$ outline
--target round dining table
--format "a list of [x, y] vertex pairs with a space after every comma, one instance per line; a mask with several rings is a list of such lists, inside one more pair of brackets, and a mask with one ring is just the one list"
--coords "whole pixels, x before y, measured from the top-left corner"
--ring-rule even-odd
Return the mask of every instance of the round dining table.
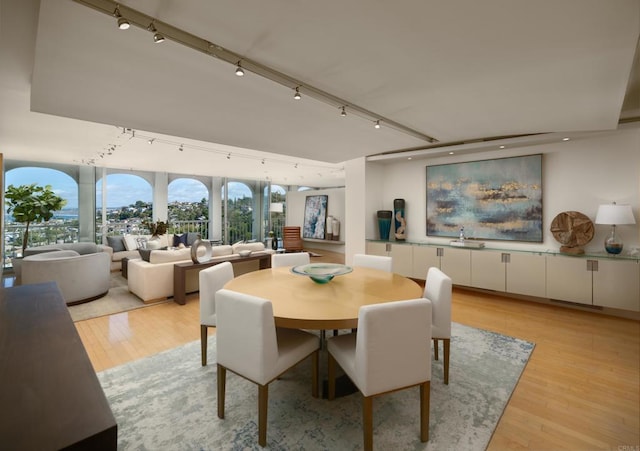
[[357, 328], [359, 308], [364, 305], [419, 298], [423, 296], [423, 290], [418, 283], [408, 278], [394, 273], [363, 267], [354, 267], [352, 272], [334, 277], [330, 282], [323, 284], [316, 283], [307, 276], [292, 273], [290, 267], [279, 267], [250, 272], [239, 276], [225, 284], [223, 288], [267, 299], [272, 302], [275, 322], [277, 327], [321, 330]]

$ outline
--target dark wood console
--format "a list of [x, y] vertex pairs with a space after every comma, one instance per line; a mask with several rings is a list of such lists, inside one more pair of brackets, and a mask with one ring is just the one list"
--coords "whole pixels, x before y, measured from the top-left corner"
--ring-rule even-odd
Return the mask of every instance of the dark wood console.
[[117, 425], [107, 400], [71, 318], [61, 294], [54, 282], [5, 288], [0, 288], [0, 390], [0, 448], [16, 450], [57, 450], [66, 448], [76, 450], [117, 450]]
[[186, 303], [186, 272], [192, 270], [201, 270], [227, 261], [233, 263], [259, 260], [259, 269], [266, 269], [271, 267], [271, 253], [256, 252], [247, 257], [241, 257], [237, 255], [230, 256], [223, 259], [216, 259], [201, 263], [186, 262], [182, 262], [174, 264], [174, 281], [173, 285], [174, 291], [174, 302], [183, 305]]

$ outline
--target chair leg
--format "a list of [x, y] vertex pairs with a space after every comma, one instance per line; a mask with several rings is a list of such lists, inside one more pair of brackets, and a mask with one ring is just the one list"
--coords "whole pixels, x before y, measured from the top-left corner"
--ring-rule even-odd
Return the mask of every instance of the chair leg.
[[336, 362], [332, 355], [329, 352], [328, 357], [328, 371], [327, 369], [328, 377], [328, 392], [327, 396], [328, 400], [335, 400], [335, 390], [336, 386], [335, 382]]
[[217, 388], [218, 416], [220, 419], [224, 419], [225, 401], [226, 377], [226, 368], [217, 363]]
[[201, 354], [202, 366], [206, 366], [207, 364], [207, 350], [208, 330], [208, 326], [204, 325], [200, 325], [201, 339]]
[[268, 385], [258, 385], [259, 395], [259, 401], [258, 399], [259, 407], [259, 422], [258, 426], [259, 430], [259, 435], [258, 442], [260, 446], [265, 447], [266, 445], [267, 414], [268, 402]]
[[449, 368], [450, 346], [450, 339], [443, 339], [444, 357], [444, 383], [447, 384], [449, 383]]
[[439, 360], [439, 340], [435, 338], [433, 339], [434, 347], [434, 356], [435, 360]]
[[363, 427], [364, 449], [366, 451], [373, 451], [373, 396], [363, 397]]
[[429, 431], [430, 409], [430, 381], [426, 381], [426, 382], [420, 385], [420, 409], [421, 427], [420, 425], [421, 433], [421, 441], [426, 443], [429, 439]]
[[312, 355], [312, 396], [315, 398], [319, 398], [319, 350], [316, 350]]

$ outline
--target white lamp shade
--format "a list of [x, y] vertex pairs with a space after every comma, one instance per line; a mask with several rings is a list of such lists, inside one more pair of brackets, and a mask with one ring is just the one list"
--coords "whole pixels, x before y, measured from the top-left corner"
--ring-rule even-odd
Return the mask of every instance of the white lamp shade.
[[283, 203], [271, 203], [270, 205], [270, 209], [271, 213], [283, 213]]
[[616, 225], [635, 224], [636, 222], [630, 205], [606, 204], [598, 207], [595, 223], [600, 224]]

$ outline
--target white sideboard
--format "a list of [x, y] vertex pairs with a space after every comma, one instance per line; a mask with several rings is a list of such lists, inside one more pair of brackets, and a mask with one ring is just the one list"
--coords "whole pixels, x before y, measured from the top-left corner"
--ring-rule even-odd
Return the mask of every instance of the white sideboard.
[[369, 240], [366, 247], [368, 254], [393, 256], [393, 272], [417, 279], [425, 279], [428, 268], [435, 265], [452, 278], [453, 284], [493, 291], [569, 302], [584, 305], [611, 308], [635, 312], [640, 312], [640, 257], [612, 256], [602, 253], [574, 256], [569, 256], [556, 252], [520, 251], [483, 248], [479, 249], [452, 247], [447, 245]]

